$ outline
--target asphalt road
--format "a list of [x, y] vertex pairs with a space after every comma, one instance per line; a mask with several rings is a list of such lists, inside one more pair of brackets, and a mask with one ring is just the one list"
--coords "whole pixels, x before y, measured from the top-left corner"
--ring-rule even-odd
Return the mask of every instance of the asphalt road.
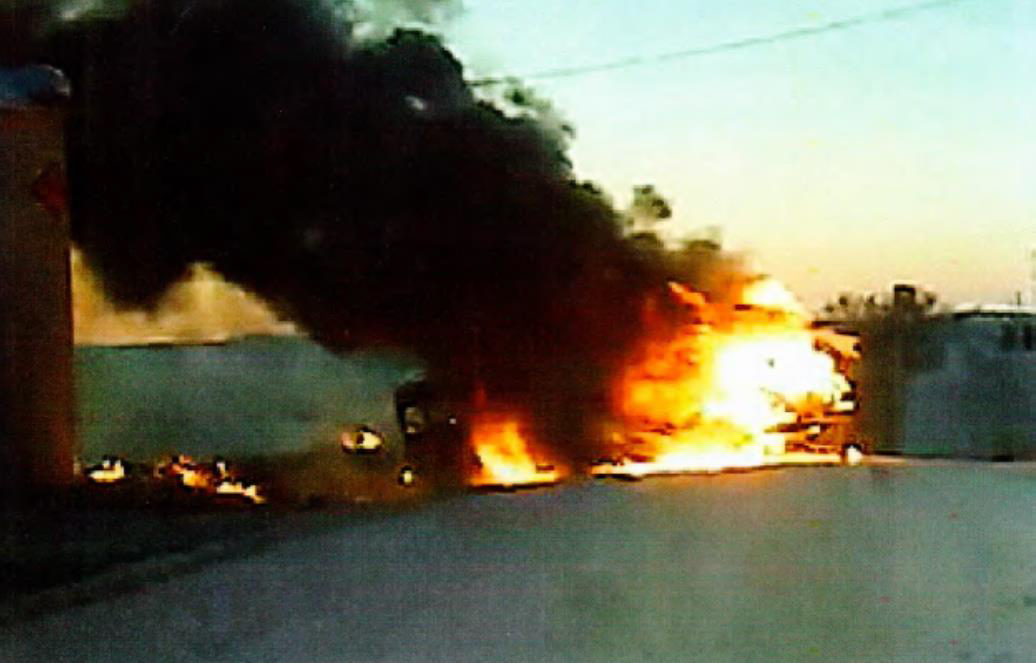
[[792, 661], [1036, 661], [1036, 467], [1029, 464], [925, 463], [844, 468], [788, 468], [731, 475], [659, 478], [636, 483], [596, 481], [525, 493], [464, 496], [411, 512], [301, 533], [262, 550], [120, 594], [0, 629], [0, 660], [154, 661], [171, 660], [281, 661]]

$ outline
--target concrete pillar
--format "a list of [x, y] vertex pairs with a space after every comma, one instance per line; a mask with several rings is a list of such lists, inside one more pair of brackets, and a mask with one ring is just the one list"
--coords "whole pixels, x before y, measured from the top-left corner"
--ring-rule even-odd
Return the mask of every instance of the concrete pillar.
[[64, 198], [64, 163], [62, 98], [67, 94], [67, 84], [59, 73], [45, 66], [0, 70], [0, 494], [8, 500], [71, 482], [73, 474], [74, 441], [72, 345], [68, 220]]

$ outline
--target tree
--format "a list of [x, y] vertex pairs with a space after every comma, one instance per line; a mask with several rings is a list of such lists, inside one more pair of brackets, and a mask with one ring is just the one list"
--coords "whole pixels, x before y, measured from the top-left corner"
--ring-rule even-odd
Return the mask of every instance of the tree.
[[648, 232], [653, 231], [656, 225], [661, 221], [666, 220], [672, 217], [672, 208], [663, 195], [651, 184], [634, 186], [633, 191], [633, 198], [629, 208], [626, 213], [628, 228], [633, 232]]

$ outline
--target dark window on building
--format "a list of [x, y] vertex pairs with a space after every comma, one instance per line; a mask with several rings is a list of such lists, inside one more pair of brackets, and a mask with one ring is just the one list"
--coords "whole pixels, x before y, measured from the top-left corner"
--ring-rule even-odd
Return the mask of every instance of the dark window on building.
[[1015, 327], [1010, 324], [1005, 324], [1002, 328], [1000, 343], [1000, 346], [1003, 351], [1010, 351], [1014, 349], [1017, 343], [1017, 335]]

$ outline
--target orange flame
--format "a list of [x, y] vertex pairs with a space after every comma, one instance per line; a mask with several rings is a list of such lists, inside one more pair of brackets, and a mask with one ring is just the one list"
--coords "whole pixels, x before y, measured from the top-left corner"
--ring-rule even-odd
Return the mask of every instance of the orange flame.
[[471, 445], [477, 460], [477, 468], [470, 481], [471, 485], [485, 487], [493, 486], [506, 488], [515, 486], [554, 483], [562, 477], [554, 466], [538, 463], [527, 440], [521, 433], [518, 417], [488, 413], [480, 413], [475, 416], [471, 428]]
[[255, 504], [262, 504], [266, 502], [266, 497], [262, 495], [260, 486], [242, 481], [233, 474], [225, 461], [217, 458], [210, 464], [201, 464], [184, 454], [175, 454], [168, 461], [156, 466], [154, 474], [157, 479], [172, 478], [179, 481], [182, 486], [197, 493], [224, 496], [239, 496]]
[[619, 409], [627, 428], [620, 459], [595, 465], [591, 473], [635, 475], [687, 471], [716, 471], [790, 462], [837, 462], [838, 454], [787, 454], [784, 435], [777, 428], [796, 422], [803, 413], [834, 407], [850, 389], [831, 356], [817, 350], [802, 307], [782, 285], [770, 279], [759, 279], [744, 287], [739, 303], [724, 308], [681, 284], [670, 283], [671, 293], [695, 311], [696, 322], [686, 324], [664, 340], [648, 344], [641, 360], [627, 369], [619, 388]]
[[99, 466], [90, 469], [86, 475], [89, 480], [95, 483], [110, 484], [121, 482], [127, 478], [124, 462], [120, 459], [114, 458], [105, 458]]
[[798, 300], [781, 282], [769, 277], [764, 277], [753, 280], [744, 287], [741, 294], [741, 303], [761, 308], [775, 310], [794, 315], [806, 317], [806, 311]]

